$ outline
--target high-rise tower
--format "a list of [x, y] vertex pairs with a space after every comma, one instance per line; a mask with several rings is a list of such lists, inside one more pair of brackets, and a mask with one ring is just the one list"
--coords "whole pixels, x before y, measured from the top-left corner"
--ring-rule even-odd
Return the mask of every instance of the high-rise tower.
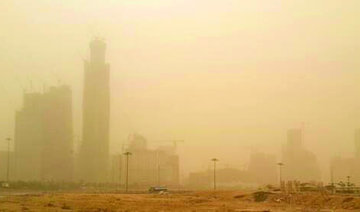
[[316, 155], [310, 151], [306, 149], [303, 140], [303, 129], [290, 129], [287, 133], [287, 144], [283, 148], [282, 161], [285, 165], [287, 169], [284, 169], [284, 176], [283, 176], [285, 180], [299, 180], [304, 182], [313, 181], [317, 181], [321, 179], [321, 175], [320, 170], [318, 166], [317, 159]]
[[109, 74], [109, 65], [105, 61], [106, 43], [98, 38], [90, 42], [90, 60], [85, 60], [84, 65], [83, 115], [83, 124], [82, 145], [80, 151], [79, 172], [79, 179], [88, 182], [106, 182], [108, 179], [109, 155], [109, 125], [110, 103]]
[[73, 181], [73, 134], [72, 111], [72, 93], [70, 87], [66, 86], [58, 86], [56, 87], [51, 87], [43, 93], [24, 93], [24, 103], [23, 108], [16, 113], [15, 138], [15, 147], [16, 173], [13, 179], [28, 181], [38, 181], [42, 180], [51, 181]]

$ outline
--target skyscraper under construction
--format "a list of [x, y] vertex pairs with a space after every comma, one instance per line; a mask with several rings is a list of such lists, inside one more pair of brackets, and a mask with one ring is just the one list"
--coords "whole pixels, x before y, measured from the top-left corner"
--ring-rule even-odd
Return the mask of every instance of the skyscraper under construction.
[[80, 151], [79, 166], [79, 179], [88, 182], [106, 182], [108, 179], [109, 155], [109, 125], [110, 103], [109, 74], [109, 64], [105, 62], [106, 45], [104, 41], [100, 39], [94, 39], [90, 44], [90, 60], [86, 60], [84, 63], [84, 79], [83, 102], [83, 121], [82, 142]]

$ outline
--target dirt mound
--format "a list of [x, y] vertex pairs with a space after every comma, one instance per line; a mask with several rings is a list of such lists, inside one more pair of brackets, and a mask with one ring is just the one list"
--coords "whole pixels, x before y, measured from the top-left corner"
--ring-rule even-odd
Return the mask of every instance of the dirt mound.
[[307, 207], [312, 208], [324, 208], [339, 209], [360, 210], [360, 197], [356, 196], [333, 195], [326, 195], [318, 193], [303, 193], [301, 194], [290, 194], [286, 195], [282, 194], [273, 195], [271, 199], [272, 202], [280, 203], [284, 203], [292, 205], [298, 205]]

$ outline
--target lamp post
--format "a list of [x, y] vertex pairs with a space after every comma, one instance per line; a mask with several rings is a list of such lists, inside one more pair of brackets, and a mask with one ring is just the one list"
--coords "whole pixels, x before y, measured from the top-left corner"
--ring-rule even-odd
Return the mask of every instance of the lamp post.
[[160, 161], [159, 150], [157, 150], [157, 185], [160, 186]]
[[129, 160], [129, 156], [133, 154], [130, 152], [125, 152], [124, 154], [126, 157], [126, 184], [125, 191], [128, 192], [128, 186], [129, 170], [129, 166], [128, 162]]
[[9, 183], [9, 179], [10, 167], [10, 146], [11, 138], [6, 138], [7, 142], [8, 142], [7, 157], [7, 183]]
[[213, 183], [214, 189], [215, 192], [216, 188], [216, 164], [219, 160], [217, 158], [214, 158], [210, 160], [213, 161], [214, 165], [213, 174], [213, 178], [214, 182], [213, 180], [214, 185]]
[[118, 178], [119, 176], [118, 182], [119, 180], [119, 191], [121, 187], [121, 183], [122, 177], [121, 178], [122, 172], [122, 158], [120, 153], [119, 158], [119, 174]]
[[331, 189], [333, 195], [336, 191], [334, 181], [334, 166], [332, 163], [330, 167], [330, 171], [331, 185]]
[[280, 185], [279, 183], [281, 189], [282, 179], [282, 166], [284, 166], [284, 163], [280, 162], [276, 164], [279, 166], [279, 181]]

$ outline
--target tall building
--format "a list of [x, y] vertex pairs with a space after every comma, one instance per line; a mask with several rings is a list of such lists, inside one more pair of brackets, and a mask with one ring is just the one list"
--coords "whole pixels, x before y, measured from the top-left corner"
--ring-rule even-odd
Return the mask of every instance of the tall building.
[[292, 147], [295, 148], [301, 148], [303, 140], [302, 129], [289, 129], [287, 132], [287, 145]]
[[109, 65], [105, 61], [106, 43], [99, 39], [95, 39], [90, 44], [90, 60], [84, 61], [84, 73], [83, 106], [83, 127], [82, 142], [80, 151], [79, 166], [79, 179], [88, 182], [105, 182], [109, 180], [109, 125], [110, 103], [109, 74]]
[[360, 163], [360, 129], [356, 129], [355, 132], [354, 140], [355, 148], [355, 152], [354, 156], [346, 157], [336, 157], [332, 158], [331, 163], [330, 171], [331, 171], [332, 180], [336, 183], [340, 182], [341, 181], [345, 182], [347, 181], [347, 177], [350, 176], [352, 182], [357, 184], [358, 186], [360, 183], [360, 169], [358, 164]]
[[73, 137], [72, 114], [72, 96], [70, 88], [66, 86], [60, 86], [58, 87], [52, 87], [44, 93], [28, 93], [24, 94], [23, 108], [16, 113], [15, 136], [15, 162], [16, 170], [13, 179], [22, 180], [40, 181], [44, 180], [61, 181], [73, 181]]
[[48, 92], [45, 92], [43, 96], [45, 102], [44, 106], [43, 117], [45, 123], [43, 136], [44, 142], [42, 160], [42, 178], [48, 180], [71, 181], [73, 180], [74, 159], [73, 142], [73, 131], [72, 108], [72, 97], [70, 88], [66, 86], [61, 86], [59, 87], [51, 87]]
[[305, 182], [312, 181], [317, 181], [321, 180], [321, 175], [319, 167], [318, 167], [316, 155], [309, 151], [304, 147], [303, 140], [303, 133], [301, 129], [290, 129], [287, 133], [287, 144], [283, 147], [282, 161], [285, 165], [283, 169], [283, 178], [286, 180], [297, 180]]

